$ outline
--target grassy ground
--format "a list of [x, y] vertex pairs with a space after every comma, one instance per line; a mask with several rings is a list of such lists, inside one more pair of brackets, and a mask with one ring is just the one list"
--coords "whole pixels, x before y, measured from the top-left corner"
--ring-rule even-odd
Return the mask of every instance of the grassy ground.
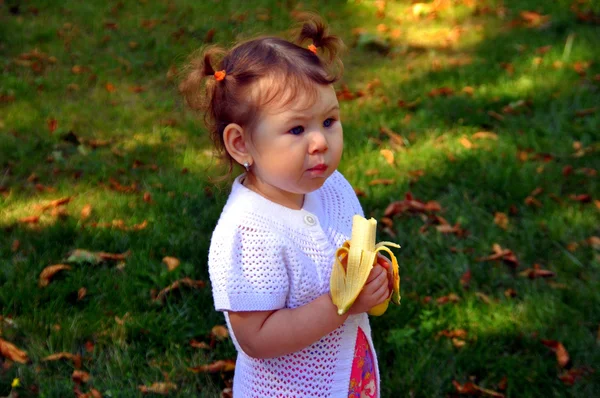
[[[439, 213], [405, 212], [392, 216], [390, 226], [379, 237], [399, 241], [403, 303], [372, 322], [382, 374], [382, 397], [448, 397], [476, 387], [515, 397], [600, 396], [599, 190], [600, 58], [596, 45], [599, 37], [598, 8], [592, 0], [578, 2], [579, 19], [567, 0], [441, 1], [436, 10], [406, 1], [306, 2], [286, 1], [171, 1], [71, 2], [3, 0], [0, 9], [0, 338], [28, 354], [25, 365], [0, 352], [0, 397], [9, 394], [13, 378], [20, 378], [19, 396], [66, 397], [95, 388], [105, 397], [141, 396], [139, 387], [157, 382], [173, 383], [172, 396], [217, 396], [231, 378], [231, 372], [195, 373], [188, 369], [235, 357], [231, 341], [214, 341], [210, 349], [194, 348], [189, 341], [211, 343], [212, 326], [224, 324], [222, 315], [213, 311], [210, 287], [176, 289], [163, 300], [152, 300], [159, 291], [179, 279], [208, 280], [206, 261], [210, 235], [227, 194], [227, 184], [214, 185], [210, 179], [220, 173], [200, 123], [182, 107], [173, 77], [190, 53], [209, 36], [222, 45], [260, 33], [282, 33], [290, 26], [294, 9], [317, 9], [349, 46], [343, 84], [360, 98], [341, 101], [347, 148], [340, 169], [360, 192], [366, 213], [382, 220], [386, 207], [411, 192], [417, 200], [439, 202]], [[105, 260], [96, 264], [68, 257], [73, 249], [129, 254], [125, 260]], [[47, 356], [62, 352], [83, 356], [80, 368], [92, 377], [79, 388], [72, 379], [77, 360], [44, 361]], [[46, 287], [38, 286], [41, 271], [58, 263], [72, 266], [58, 273]], [[529, 279], [520, 274], [535, 265], [554, 273], [553, 277]], [[499, 254], [507, 261], [479, 261], [492, 253], [493, 243], [511, 251]], [[181, 264], [171, 272], [161, 260], [166, 256], [177, 257]], [[459, 227], [444, 234], [438, 216]], [[389, 164], [380, 149], [391, 149], [395, 159]], [[51, 200], [71, 198], [68, 204], [52, 207]], [[389, 185], [372, 185], [373, 179], [392, 179]], [[390, 140], [386, 127], [402, 137]]]

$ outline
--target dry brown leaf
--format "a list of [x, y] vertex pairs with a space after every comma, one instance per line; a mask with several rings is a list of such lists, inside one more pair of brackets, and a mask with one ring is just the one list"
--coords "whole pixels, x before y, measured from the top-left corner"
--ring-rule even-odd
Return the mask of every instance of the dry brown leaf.
[[470, 268], [469, 270], [468, 268], [463, 274], [460, 279], [461, 286], [466, 289], [469, 287], [471, 278], [472, 277]]
[[475, 295], [479, 298], [486, 304], [491, 304], [492, 302], [492, 300], [485, 294], [480, 292], [476, 292]]
[[72, 268], [68, 265], [62, 264], [57, 264], [50, 266], [46, 267], [41, 273], [39, 277], [39, 286], [44, 287], [48, 285], [56, 273], [63, 270], [69, 270]]
[[380, 151], [381, 155], [385, 158], [386, 162], [391, 165], [394, 165], [394, 154], [391, 150], [387, 149], [381, 149]]
[[505, 297], [509, 298], [513, 298], [517, 296], [517, 291], [511, 288], [507, 288], [504, 293]]
[[466, 339], [467, 337], [467, 331], [463, 329], [457, 329], [453, 330], [442, 330], [442, 331], [438, 333], [438, 337], [441, 336], [449, 338], [455, 338]]
[[512, 251], [508, 249], [504, 249], [498, 244], [494, 243], [492, 247], [494, 254], [485, 257], [477, 258], [476, 261], [496, 261], [501, 260], [515, 268], [519, 265], [518, 261], [516, 257]]
[[566, 385], [573, 386], [577, 380], [583, 376], [590, 375], [588, 374], [594, 373], [594, 370], [588, 367], [581, 368], [572, 368], [559, 375], [559, 379]]
[[587, 194], [580, 194], [574, 195], [576, 194], [572, 194], [568, 197], [572, 200], [582, 203], [588, 203], [592, 201], [592, 199], [591, 195]]
[[43, 358], [42, 361], [56, 361], [60, 360], [65, 359], [73, 361], [74, 367], [78, 370], [81, 366], [82, 359], [80, 354], [76, 355], [66, 352], [59, 352], [61, 353], [52, 354], [48, 356]]
[[369, 169], [364, 172], [365, 177], [366, 176], [372, 176], [376, 175], [380, 173], [379, 169]]
[[198, 367], [189, 368], [189, 370], [195, 373], [202, 373], [209, 372], [207, 373], [225, 372], [229, 372], [235, 370], [235, 361], [229, 359], [227, 360], [219, 360], [210, 364], [197, 366]]
[[215, 325], [211, 330], [211, 336], [219, 340], [223, 340], [228, 338], [229, 336], [228, 330], [226, 326], [222, 325]]
[[87, 289], [84, 287], [80, 287], [82, 288], [78, 289], [78, 296], [77, 301], [80, 301], [84, 299], [87, 293]]
[[162, 259], [162, 262], [167, 265], [169, 271], [172, 271], [176, 269], [180, 264], [180, 260], [174, 257], [167, 256]]
[[531, 279], [541, 278], [545, 278], [554, 277], [555, 273], [551, 271], [542, 269], [541, 268], [539, 264], [534, 264], [533, 268], [530, 268], [523, 271], [518, 275], [522, 276], [527, 277]]
[[591, 236], [585, 240], [586, 243], [595, 249], [600, 249], [600, 237], [596, 236]]
[[210, 349], [210, 346], [205, 342], [200, 342], [193, 339], [193, 340], [190, 341], [190, 346], [194, 348], [205, 349]]
[[371, 186], [380, 185], [391, 185], [395, 183], [395, 180], [393, 179], [375, 179], [369, 182], [370, 187]]
[[56, 130], [58, 126], [58, 122], [56, 119], [52, 118], [47, 121], [48, 130], [52, 133]]
[[172, 391], [176, 391], [178, 388], [176, 384], [168, 382], [156, 382], [149, 386], [138, 386], [138, 388], [143, 394], [151, 393], [163, 395], [168, 395]]
[[534, 197], [533, 196], [529, 196], [525, 198], [524, 203], [528, 206], [542, 207], [543, 206], [541, 202]]
[[18, 251], [20, 247], [20, 241], [16, 239], [12, 242], [11, 246], [11, 250], [13, 253]]
[[171, 290], [179, 289], [181, 285], [184, 285], [193, 288], [201, 288], [205, 287], [205, 282], [201, 280], [193, 280], [189, 278], [184, 278], [174, 282], [169, 286], [165, 288], [159, 292], [154, 300], [157, 301], [161, 301]]
[[111, 83], [106, 83], [105, 87], [108, 92], [111, 93], [112, 93], [116, 91], [116, 87]]
[[496, 212], [494, 215], [494, 223], [500, 227], [501, 228], [506, 230], [508, 226], [508, 218], [506, 214], [501, 212]]
[[471, 138], [474, 139], [486, 139], [497, 140], [498, 138], [497, 134], [492, 132], [482, 131], [481, 131], [473, 134]]
[[428, 94], [431, 97], [446, 96], [450, 96], [454, 94], [454, 90], [448, 87], [439, 87], [441, 88], [436, 88], [431, 90]]
[[28, 356], [26, 352], [19, 349], [16, 346], [0, 337], [0, 355], [14, 362], [23, 363], [21, 364], [26, 364], [29, 360]]
[[88, 383], [90, 379], [90, 376], [88, 372], [83, 371], [79, 370], [75, 370], [72, 375], [72, 379], [76, 384]]
[[449, 303], [456, 303], [460, 301], [460, 297], [454, 293], [450, 293], [450, 294], [438, 298], [436, 301], [437, 304], [441, 305]]
[[80, 216], [82, 220], [86, 220], [90, 216], [92, 211], [92, 207], [91, 204], [87, 204], [82, 208], [81, 212], [81, 216]]
[[480, 387], [471, 382], [468, 382], [463, 385], [454, 380], [452, 382], [458, 394], [462, 395], [485, 396], [495, 398], [504, 398], [505, 396], [504, 394], [491, 390]]
[[551, 349], [556, 355], [557, 361], [560, 367], [566, 367], [570, 360], [569, 354], [563, 344], [557, 341], [541, 339], [541, 343], [545, 345]]
[[466, 341], [463, 340], [458, 338], [452, 338], [451, 340], [454, 347], [459, 348], [459, 349], [464, 347], [466, 345]]
[[40, 216], [36, 215], [32, 216], [31, 216], [20, 218], [18, 221], [22, 223], [31, 224], [36, 224], [39, 222]]

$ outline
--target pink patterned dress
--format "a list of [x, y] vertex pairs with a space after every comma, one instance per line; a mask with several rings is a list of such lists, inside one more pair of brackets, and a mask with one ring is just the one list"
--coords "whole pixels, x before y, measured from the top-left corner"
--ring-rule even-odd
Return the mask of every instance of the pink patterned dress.
[[350, 398], [377, 398], [378, 396], [373, 352], [365, 335], [362, 329], [359, 326], [358, 330], [354, 356], [351, 373], [348, 396]]

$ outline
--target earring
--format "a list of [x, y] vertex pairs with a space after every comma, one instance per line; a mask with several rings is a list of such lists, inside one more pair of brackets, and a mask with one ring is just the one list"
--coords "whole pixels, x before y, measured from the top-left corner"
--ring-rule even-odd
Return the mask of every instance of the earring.
[[244, 168], [245, 166], [246, 171], [249, 171], [250, 167], [249, 161], [248, 163], [247, 161], [243, 163]]

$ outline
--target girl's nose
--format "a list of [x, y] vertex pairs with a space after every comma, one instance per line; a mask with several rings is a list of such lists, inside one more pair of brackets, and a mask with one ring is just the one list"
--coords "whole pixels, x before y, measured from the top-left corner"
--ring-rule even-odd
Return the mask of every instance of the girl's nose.
[[314, 130], [310, 135], [309, 153], [314, 153], [323, 152], [328, 149], [328, 144], [327, 139], [323, 131], [319, 130]]

